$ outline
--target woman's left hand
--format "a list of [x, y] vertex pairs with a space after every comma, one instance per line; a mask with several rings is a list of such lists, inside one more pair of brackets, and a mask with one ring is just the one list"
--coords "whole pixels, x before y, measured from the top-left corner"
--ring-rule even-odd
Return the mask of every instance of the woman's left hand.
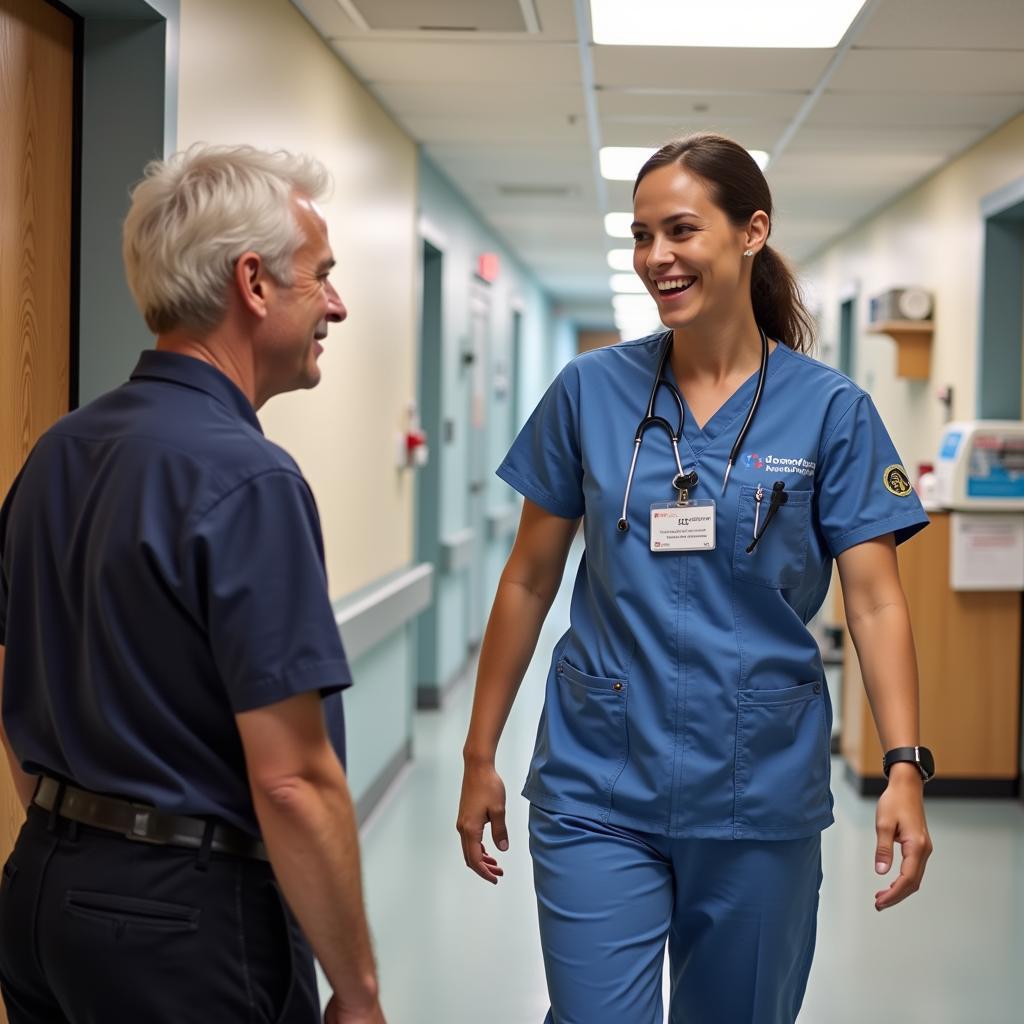
[[892, 766], [887, 787], [879, 799], [876, 816], [877, 845], [875, 855], [875, 869], [878, 874], [885, 875], [892, 868], [894, 844], [901, 846], [900, 875], [885, 889], [875, 893], [875, 908], [880, 911], [896, 905], [920, 888], [927, 861], [933, 849], [925, 818], [923, 802], [923, 782], [915, 765], [908, 763], [897, 763]]

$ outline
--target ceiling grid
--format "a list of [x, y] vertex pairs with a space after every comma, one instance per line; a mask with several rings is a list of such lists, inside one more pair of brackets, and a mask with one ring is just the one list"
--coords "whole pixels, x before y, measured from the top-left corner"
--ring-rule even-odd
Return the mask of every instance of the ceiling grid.
[[695, 130], [720, 130], [748, 147], [774, 154], [766, 172], [778, 206], [773, 235], [780, 249], [798, 263], [1024, 110], [1024, 4], [1011, 0], [868, 0], [842, 40], [834, 49], [743, 49], [595, 45], [591, 39], [588, 0], [292, 0], [332, 48], [418, 142], [559, 303], [611, 311], [607, 250], [621, 244], [603, 234], [604, 213], [630, 209], [630, 184], [600, 179], [596, 151], [599, 145], [650, 146]]

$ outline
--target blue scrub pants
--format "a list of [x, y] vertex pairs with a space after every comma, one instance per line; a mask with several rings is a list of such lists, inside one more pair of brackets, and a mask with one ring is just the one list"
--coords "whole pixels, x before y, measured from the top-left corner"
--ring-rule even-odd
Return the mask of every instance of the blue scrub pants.
[[551, 1007], [544, 1024], [663, 1024], [662, 979], [664, 948], [668, 941], [671, 979], [670, 1024], [793, 1024], [802, 1001], [814, 951], [818, 897], [821, 880], [820, 836], [784, 841], [673, 839], [530, 807], [530, 841], [542, 943]]

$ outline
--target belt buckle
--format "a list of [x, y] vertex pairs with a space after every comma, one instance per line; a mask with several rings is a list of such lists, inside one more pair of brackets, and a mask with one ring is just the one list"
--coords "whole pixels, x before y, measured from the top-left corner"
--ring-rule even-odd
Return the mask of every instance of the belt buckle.
[[151, 816], [153, 809], [138, 805], [133, 805], [134, 815], [129, 830], [125, 835], [129, 840], [156, 845], [162, 845], [164, 841], [153, 836], [151, 827], [152, 823]]

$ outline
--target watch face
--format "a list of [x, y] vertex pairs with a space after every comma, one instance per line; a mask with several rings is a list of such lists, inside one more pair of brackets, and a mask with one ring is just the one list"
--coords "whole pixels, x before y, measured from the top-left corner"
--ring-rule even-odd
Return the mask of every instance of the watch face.
[[918, 747], [918, 753], [919, 761], [921, 767], [929, 778], [935, 774], [935, 765], [934, 758], [931, 751], [925, 747]]

